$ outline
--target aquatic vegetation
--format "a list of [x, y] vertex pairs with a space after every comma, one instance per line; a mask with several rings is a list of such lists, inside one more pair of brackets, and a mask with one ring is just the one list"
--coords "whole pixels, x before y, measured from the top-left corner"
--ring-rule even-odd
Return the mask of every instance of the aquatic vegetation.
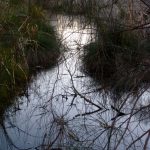
[[[150, 105], [149, 96], [150, 90], [149, 86], [150, 76], [149, 43], [150, 41], [144, 29], [138, 26], [137, 19], [133, 17], [132, 10], [132, 0], [124, 1], [130, 8], [125, 10], [123, 5], [119, 1], [87, 0], [56, 0], [52, 1], [48, 0], [43, 1], [37, 0], [32, 1], [25, 0], [26, 4], [22, 6], [17, 0], [12, 0], [5, 2], [1, 0], [0, 7], [5, 9], [1, 12], [0, 32], [0, 117], [0, 147], [3, 149], [59, 149], [79, 149], [84, 150], [93, 149], [97, 150], [102, 149], [106, 150], [115, 149], [149, 149], [149, 143], [150, 131], [149, 127], [150, 115]], [[32, 76], [36, 71], [50, 67], [55, 65], [60, 54], [57, 36], [54, 30], [45, 19], [46, 14], [42, 7], [48, 7], [46, 3], [56, 3], [56, 10], [53, 6], [48, 15], [51, 15], [51, 11], [56, 12], [58, 7], [63, 14], [53, 14], [50, 22], [54, 25], [63, 45], [67, 50], [61, 55], [62, 61], [58, 63], [53, 70], [48, 70], [41, 72], [36, 76]], [[81, 69], [82, 65], [82, 61], [84, 66], [84, 73]], [[64, 15], [65, 12], [74, 15]], [[108, 5], [102, 4], [107, 1]], [[116, 9], [119, 12], [115, 13]], [[21, 90], [26, 88], [28, 90]]]
[[4, 110], [5, 108], [10, 102], [13, 96], [16, 96], [22, 89], [28, 81], [31, 75], [31, 72], [35, 71], [38, 69], [42, 69], [47, 68], [52, 66], [56, 63], [59, 56], [59, 46], [57, 36], [53, 28], [49, 25], [47, 20], [46, 20], [44, 12], [42, 8], [38, 6], [34, 5], [29, 6], [32, 8], [29, 13], [28, 5], [22, 1], [11, 0], [7, 2], [3, 1], [0, 1], [0, 7], [3, 7], [2, 11], [0, 15], [0, 32], [1, 30], [0, 39], [0, 97], [0, 110]]
[[[148, 77], [150, 72], [149, 71], [148, 67], [149, 65], [147, 61], [148, 66], [144, 68], [147, 65], [143, 62], [148, 59], [150, 54], [146, 53], [147, 49], [142, 46], [141, 48], [141, 44], [142, 38], [139, 33], [139, 32], [130, 31], [125, 31], [126, 29], [122, 26], [118, 26], [118, 24], [116, 23], [112, 25], [108, 26], [110, 25], [104, 23], [99, 26], [98, 31], [98, 37], [96, 42], [90, 44], [85, 46], [84, 48], [85, 52], [85, 56], [83, 56], [83, 62], [85, 67], [85, 71], [89, 74], [90, 74], [97, 80], [102, 84], [103, 84], [114, 92], [118, 92], [118, 93], [122, 92], [133, 91], [137, 89], [137, 87], [141, 85], [141, 83], [146, 83], [150, 81]], [[148, 48], [148, 43], [144, 46]]]

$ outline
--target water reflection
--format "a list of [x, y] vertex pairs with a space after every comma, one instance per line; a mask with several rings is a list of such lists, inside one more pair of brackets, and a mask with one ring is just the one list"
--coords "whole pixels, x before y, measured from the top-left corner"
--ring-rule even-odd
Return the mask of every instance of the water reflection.
[[[149, 116], [144, 114], [148, 114], [150, 102], [149, 89], [142, 91], [135, 96], [129, 94], [127, 95], [123, 95], [119, 100], [111, 99], [111, 95], [108, 91], [107, 95], [102, 89], [100, 93], [97, 89], [102, 88], [98, 86], [91, 86], [93, 80], [80, 71], [82, 65], [81, 58], [83, 54], [83, 50], [82, 49], [84, 45], [94, 41], [95, 29], [93, 25], [88, 25], [83, 17], [74, 17], [73, 19], [67, 16], [58, 15], [56, 16], [52, 16], [51, 23], [55, 28], [66, 50], [62, 55], [61, 62], [56, 67], [51, 70], [39, 73], [30, 84], [27, 91], [27, 95], [16, 98], [18, 108], [15, 112], [12, 106], [6, 113], [6, 118], [0, 130], [0, 145], [3, 150], [15, 149], [49, 149], [58, 147], [65, 150], [76, 149], [80, 150], [97, 149], [95, 150], [104, 149], [119, 149], [119, 150], [128, 148], [135, 149], [141, 149], [147, 138], [147, 133], [149, 133]], [[126, 115], [121, 116], [117, 116], [119, 111]], [[145, 133], [141, 138], [138, 137]]]

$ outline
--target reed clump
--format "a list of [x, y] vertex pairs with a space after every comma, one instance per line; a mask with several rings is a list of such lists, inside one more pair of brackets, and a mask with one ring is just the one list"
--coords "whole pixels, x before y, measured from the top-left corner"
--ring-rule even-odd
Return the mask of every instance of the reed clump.
[[17, 96], [25, 86], [29, 80], [32, 73], [38, 69], [42, 69], [50, 67], [56, 63], [60, 53], [58, 41], [57, 36], [54, 30], [48, 23], [46, 20], [44, 12], [42, 8], [38, 6], [34, 5], [30, 5], [30, 9], [24, 1], [9, 0], [8, 2], [0, 0], [0, 8], [3, 8], [0, 15], [0, 74], [0, 110], [4, 110], [12, 101], [12, 97]]
[[[116, 93], [122, 93], [136, 90], [145, 84], [149, 84], [150, 78], [150, 72], [149, 68], [150, 66], [149, 55], [150, 57], [148, 39], [146, 39], [147, 43], [140, 42], [145, 40], [141, 37], [139, 32], [131, 31], [126, 31], [125, 27], [118, 24], [105, 24], [105, 23], [100, 25], [98, 29], [98, 37], [96, 41], [85, 46], [84, 48], [85, 54], [83, 58], [83, 63], [85, 68], [85, 72], [95, 78], [96, 81], [100, 82], [103, 86], [112, 91]], [[141, 45], [146, 45], [144, 46]]]

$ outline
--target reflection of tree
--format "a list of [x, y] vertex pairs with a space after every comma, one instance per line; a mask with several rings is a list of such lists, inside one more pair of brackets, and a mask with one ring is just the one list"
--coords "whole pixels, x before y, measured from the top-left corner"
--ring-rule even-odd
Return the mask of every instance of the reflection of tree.
[[[33, 149], [43, 149], [47, 150], [58, 149], [79, 149], [83, 150], [94, 149], [98, 150], [100, 149], [104, 150], [119, 149], [138, 149], [138, 146], [145, 149], [149, 149], [148, 144], [149, 146], [150, 128], [144, 126], [143, 122], [147, 121], [147, 126], [149, 122], [149, 116], [150, 104], [143, 105], [143, 99], [145, 93], [149, 91], [149, 86], [144, 86], [138, 90], [135, 88], [140, 79], [138, 78], [137, 82], [128, 92], [117, 95], [112, 94], [112, 90], [116, 87], [120, 77], [116, 79], [116, 82], [113, 81], [108, 83], [114, 87], [108, 89], [106, 84], [90, 86], [86, 83], [90, 80], [93, 85], [93, 81], [89, 77], [86, 81], [87, 76], [83, 72], [79, 72], [79, 65], [81, 54], [83, 57], [83, 51], [82, 49], [83, 45], [80, 41], [72, 43], [78, 46], [78, 50], [68, 48], [67, 52], [62, 54], [62, 58], [58, 65], [54, 70], [47, 74], [38, 75], [42, 78], [40, 82], [37, 75], [37, 80], [34, 87], [31, 83], [28, 97], [23, 99], [27, 100], [27, 106], [23, 106], [23, 108], [28, 109], [29, 117], [24, 121], [29, 122], [34, 118], [37, 118], [29, 125], [31, 126], [35, 125], [39, 131], [38, 127], [43, 128], [42, 142]], [[22, 149], [15, 146], [10, 137], [6, 128], [6, 124], [3, 123], [4, 119], [1, 124], [4, 134], [11, 148], [12, 145], [16, 149]], [[25, 133], [29, 137], [34, 135], [27, 133], [25, 129], [22, 129], [17, 126], [17, 121], [12, 123], [10, 120], [9, 124], [16, 132]], [[80, 33], [81, 36], [88, 34], [77, 28], [73, 33], [69, 33], [69, 37], [71, 40], [71, 35], [75, 33]], [[135, 77], [130, 70], [123, 80], [125, 81], [131, 75], [131, 82]], [[72, 24], [68, 22], [67, 25], [69, 24], [73, 29]], [[61, 29], [65, 30], [65, 24]], [[26, 113], [24, 109], [19, 111]], [[80, 28], [86, 27], [84, 26], [77, 26]], [[124, 70], [128, 69], [128, 65], [127, 68], [121, 68]], [[44, 88], [43, 84], [48, 84]], [[31, 102], [37, 100], [35, 104]], [[52, 77], [54, 71], [54, 80]], [[108, 77], [105, 81], [105, 84], [108, 80]], [[138, 69], [136, 65], [134, 69]], [[77, 24], [81, 22], [77, 22]]]

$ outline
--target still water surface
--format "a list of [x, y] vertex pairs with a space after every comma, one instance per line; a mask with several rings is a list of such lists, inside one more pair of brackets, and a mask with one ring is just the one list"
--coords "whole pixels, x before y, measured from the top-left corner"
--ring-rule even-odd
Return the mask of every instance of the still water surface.
[[[54, 68], [40, 73], [35, 77], [29, 85], [26, 94], [16, 98], [16, 104], [6, 112], [6, 118], [4, 123], [4, 127], [0, 129], [0, 150], [32, 149], [39, 149], [51, 145], [48, 147], [59, 147], [65, 150], [69, 150], [73, 149], [82, 150], [94, 149], [95, 150], [112, 149], [125, 150], [130, 144], [144, 133], [150, 129], [149, 119], [150, 119], [149, 107], [147, 107], [150, 103], [150, 98], [149, 89], [143, 92], [139, 93], [140, 97], [137, 101], [135, 96], [123, 95], [119, 101], [113, 100], [109, 92], [106, 94], [102, 89], [100, 93], [97, 89], [101, 86], [94, 84], [93, 80], [82, 71], [82, 58], [84, 53], [83, 46], [95, 40], [95, 26], [87, 23], [84, 17], [71, 17], [63, 15], [51, 16], [50, 22], [54, 27], [65, 49], [61, 56], [60, 60]], [[147, 133], [141, 140], [137, 140], [129, 149], [141, 150], [147, 138]], [[127, 115], [111, 120], [116, 116], [117, 112], [110, 106], [112, 105], [118, 108], [122, 105], [122, 111]], [[146, 107], [140, 111], [136, 111], [144, 107]], [[98, 110], [100, 106], [103, 110]], [[107, 145], [109, 140], [110, 146]]]

